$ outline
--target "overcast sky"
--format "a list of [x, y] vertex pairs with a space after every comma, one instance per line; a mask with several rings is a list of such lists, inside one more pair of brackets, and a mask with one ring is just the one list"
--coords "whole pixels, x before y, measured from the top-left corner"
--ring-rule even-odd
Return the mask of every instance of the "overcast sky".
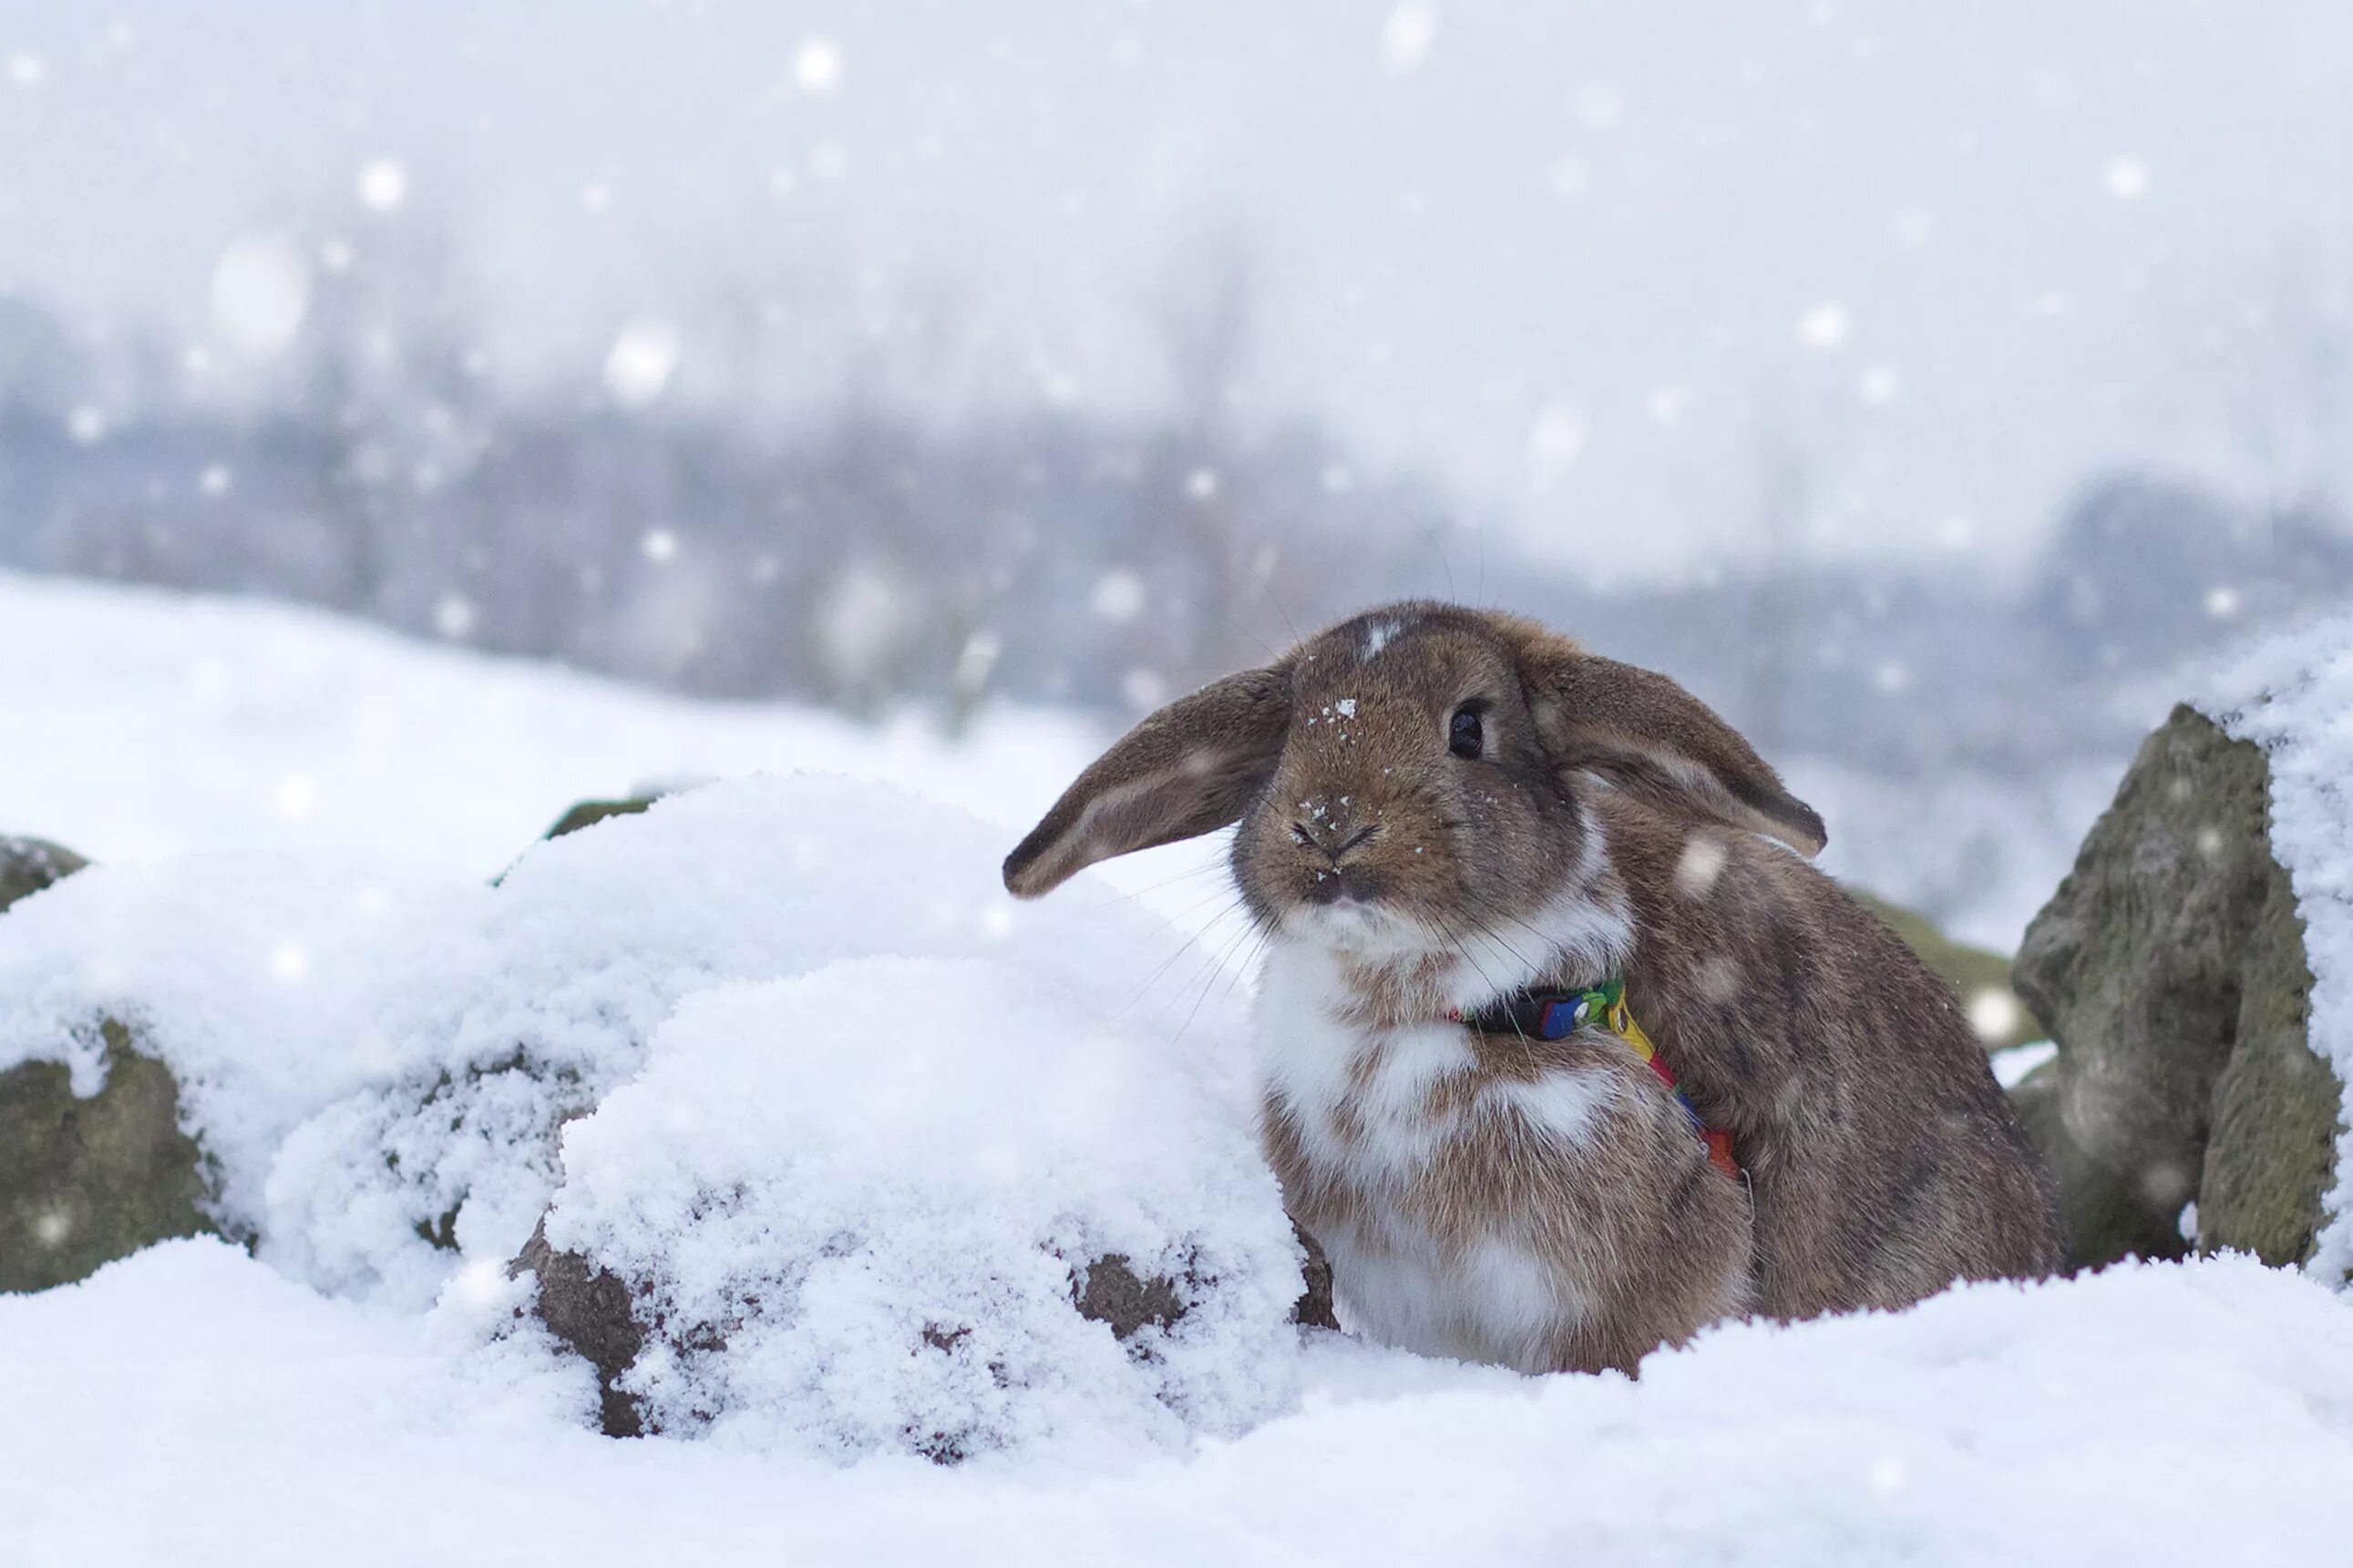
[[1821, 548], [1971, 546], [2011, 555], [2084, 474], [2112, 461], [2158, 461], [2251, 485], [2307, 479], [2294, 362], [2311, 332], [2268, 319], [2341, 310], [2353, 221], [2353, 8], [2334, 0], [1975, 0], [1971, 3], [1338, 4], [1335, 0], [831, 5], [296, 0], [10, 0], [0, 19], [0, 283], [63, 305], [86, 327], [145, 316], [201, 342], [223, 252], [257, 234], [369, 246], [397, 223], [442, 222], [480, 275], [500, 374], [522, 382], [596, 376], [628, 321], [676, 326], [675, 397], [709, 389], [728, 349], [712, 298], [738, 285], [807, 322], [809, 399], [838, 394], [840, 362], [816, 346], [856, 327], [843, 300], [946, 300], [987, 369], [942, 378], [964, 405], [1039, 396], [1133, 407], [1167, 394], [1152, 313], [1220, 235], [1250, 258], [1259, 300], [1240, 416], [1324, 416], [1374, 465], [1431, 470], [1482, 515], [1609, 568], [1702, 563], [1754, 534], [1773, 453], [1795, 463]]

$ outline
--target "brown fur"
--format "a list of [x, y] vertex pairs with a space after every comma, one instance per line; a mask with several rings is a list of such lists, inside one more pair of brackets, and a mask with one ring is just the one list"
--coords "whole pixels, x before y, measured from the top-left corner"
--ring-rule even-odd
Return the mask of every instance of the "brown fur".
[[[1426, 931], [1437, 946], [1422, 951], [1366, 938], [1345, 955], [1341, 997], [1325, 1014], [1352, 1045], [1342, 1089], [1309, 1137], [1301, 1109], [1270, 1089], [1265, 1144], [1296, 1216], [1335, 1254], [1378, 1260], [1388, 1247], [1435, 1247], [1471, 1290], [1477, 1247], [1503, 1234], [1546, 1259], [1572, 1310], [1543, 1345], [1489, 1351], [1514, 1364], [1619, 1367], [1743, 1304], [1778, 1318], [1910, 1302], [1957, 1279], [2048, 1273], [2060, 1259], [2050, 1188], [1952, 995], [1881, 923], [1768, 834], [1809, 855], [1823, 845], [1822, 825], [1737, 734], [1667, 678], [1589, 655], [1531, 621], [1416, 603], [1370, 613], [1307, 640], [1268, 668], [1228, 679], [1149, 719], [1084, 773], [1007, 863], [1008, 887], [1034, 898], [1092, 860], [1240, 820], [1232, 863], [1253, 917], [1280, 931]], [[1412, 1168], [1367, 1182], [1346, 1157], [1378, 1138], [1375, 1087], [1413, 1027], [1441, 1020], [1452, 958], [1537, 967], [1537, 983], [1578, 987], [1602, 979], [1573, 938], [1581, 910], [1631, 939], [1623, 963], [1635, 1011], [1708, 1122], [1731, 1129], [1750, 1185], [1738, 1187], [1711, 1167], [1671, 1097], [1621, 1041], [1590, 1033], [1551, 1043], [1477, 1036], [1471, 1061], [1430, 1081], [1419, 1115], [1446, 1132]], [[1609, 1085], [1606, 1106], [1571, 1139], [1547, 1133], [1510, 1090], [1577, 1073]], [[1467, 760], [1447, 751], [1449, 717], [1468, 703], [1481, 712], [1484, 751]]]
[[[1378, 1250], [1398, 1219], [1459, 1260], [1491, 1237], [1495, 1215], [1519, 1215], [1534, 1253], [1549, 1262], [1562, 1287], [1591, 1299], [1592, 1310], [1562, 1325], [1514, 1363], [1534, 1370], [1630, 1372], [1660, 1344], [1681, 1344], [1699, 1330], [1748, 1305], [1751, 1244], [1747, 1191], [1715, 1170], [1652, 1074], [1618, 1046], [1576, 1035], [1556, 1042], [1492, 1041], [1473, 1070], [1440, 1079], [1428, 1092], [1428, 1114], [1457, 1120], [1462, 1130], [1408, 1180], [1372, 1185], [1347, 1181], [1344, 1171], [1307, 1156], [1295, 1120], [1278, 1098], [1269, 1097], [1261, 1119], [1262, 1143], [1294, 1219], [1319, 1239], [1349, 1234], [1359, 1250]], [[1549, 1140], [1509, 1110], [1480, 1107], [1495, 1082], [1528, 1082], [1567, 1067], [1599, 1070], [1614, 1079], [1616, 1113], [1597, 1120], [1594, 1136], [1572, 1146]]]

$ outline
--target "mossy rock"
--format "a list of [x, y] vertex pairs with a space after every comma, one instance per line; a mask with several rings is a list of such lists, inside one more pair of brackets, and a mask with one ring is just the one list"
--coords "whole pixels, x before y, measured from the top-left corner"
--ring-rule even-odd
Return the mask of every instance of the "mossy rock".
[[2253, 1252], [2274, 1267], [2304, 1262], [2312, 1252], [2320, 1219], [2320, 1201], [2329, 1184], [2342, 1100], [2337, 1076], [2308, 1045], [2311, 977], [2303, 943], [2303, 930], [2288, 876], [2274, 867], [2263, 906], [2241, 956], [2240, 995], [2231, 1057], [2217, 1084], [2198, 1201], [2198, 1244], [2202, 1252], [2226, 1248]]
[[74, 1095], [66, 1066], [36, 1060], [0, 1073], [0, 1291], [32, 1291], [82, 1279], [103, 1265], [164, 1239], [216, 1231], [203, 1206], [208, 1195], [203, 1153], [179, 1126], [178, 1087], [168, 1067], [136, 1049], [131, 1031], [111, 1019], [102, 1026], [106, 1078], [98, 1093], [86, 1099]]
[[[1989, 1053], [2049, 1038], [2043, 1026], [2013, 988], [2010, 976], [2011, 960], [1996, 952], [1950, 939], [1927, 917], [1852, 887], [1847, 890], [1883, 921], [1955, 991]], [[1989, 1006], [1984, 1001], [1989, 996], [2000, 999]], [[2002, 1023], [2001, 1028], [1988, 1027], [1993, 1022]]]
[[58, 845], [38, 838], [0, 836], [0, 911], [23, 900], [88, 867], [85, 858]]
[[[2341, 1095], [2335, 1076], [2307, 1044], [2310, 973], [2290, 879], [2270, 851], [2267, 757], [2185, 705], [2147, 739], [2056, 894], [2030, 927], [2012, 976], [2020, 992], [2049, 1024], [2060, 1052], [2014, 1091], [2022, 1121], [2058, 1176], [2073, 1261], [2081, 1265], [2223, 1248], [2249, 1250], [2277, 1265], [2309, 1258], [2328, 1181]], [[2195, 1238], [2181, 1234], [2184, 1205], [2198, 1203]]]

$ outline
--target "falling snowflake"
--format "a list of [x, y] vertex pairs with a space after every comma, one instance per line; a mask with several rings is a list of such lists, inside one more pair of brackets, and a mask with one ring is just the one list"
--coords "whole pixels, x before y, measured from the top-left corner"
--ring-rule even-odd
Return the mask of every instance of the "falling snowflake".
[[1585, 448], [1589, 433], [1589, 420], [1584, 410], [1567, 403], [1553, 402], [1539, 411], [1526, 437], [1525, 457], [1530, 489], [1541, 495], [1556, 488], [1573, 469]]
[[464, 595], [453, 593], [445, 595], [438, 601], [434, 613], [434, 626], [440, 636], [452, 640], [461, 640], [469, 637], [478, 623], [478, 610], [472, 601]]
[[1379, 37], [1379, 53], [1383, 65], [1392, 75], [1410, 75], [1424, 64], [1433, 41], [1437, 26], [1435, 14], [1429, 6], [1411, 0], [1402, 0], [1389, 12]]
[[307, 817], [315, 811], [320, 798], [320, 788], [315, 779], [306, 774], [293, 774], [280, 780], [273, 792], [274, 804], [280, 814], [290, 818]]
[[2007, 990], [1993, 986], [1978, 988], [1968, 1000], [1967, 1014], [1971, 1028], [1982, 1041], [2000, 1041], [2008, 1038], [2021, 1022], [2021, 1010], [2016, 998]]
[[1825, 300], [1811, 307], [1798, 319], [1794, 330], [1799, 343], [1817, 352], [1832, 352], [1845, 345], [1852, 333], [1852, 318], [1846, 306], [1836, 300]]
[[208, 319], [214, 336], [234, 351], [251, 359], [266, 359], [283, 352], [297, 335], [310, 308], [311, 289], [308, 264], [301, 250], [289, 239], [275, 235], [246, 237], [230, 243], [215, 266], [208, 295]]
[[1091, 599], [1092, 609], [1097, 616], [1115, 624], [1123, 624], [1134, 620], [1145, 605], [1145, 587], [1135, 573], [1125, 569], [1114, 569], [1103, 574], [1095, 584]]
[[603, 374], [607, 388], [623, 406], [641, 407], [658, 399], [665, 390], [681, 357], [681, 346], [677, 330], [663, 319], [647, 316], [633, 319], [623, 325], [608, 353]]
[[406, 200], [410, 186], [407, 174], [402, 163], [388, 158], [378, 158], [364, 163], [357, 174], [356, 191], [362, 203], [375, 212], [388, 213], [398, 209]]
[[832, 41], [820, 37], [812, 37], [803, 42], [796, 51], [793, 60], [793, 77], [797, 85], [806, 91], [821, 94], [832, 91], [839, 83], [843, 67], [842, 52]]

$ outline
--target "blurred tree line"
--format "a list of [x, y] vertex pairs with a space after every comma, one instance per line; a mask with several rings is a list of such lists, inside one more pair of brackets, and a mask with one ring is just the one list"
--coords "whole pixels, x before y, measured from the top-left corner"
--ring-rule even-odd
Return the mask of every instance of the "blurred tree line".
[[705, 695], [815, 700], [857, 713], [920, 703], [958, 727], [992, 699], [1054, 702], [1128, 716], [1370, 601], [1451, 594], [1538, 614], [1612, 654], [1667, 668], [1746, 725], [1773, 754], [1817, 753], [1899, 776], [1941, 766], [2029, 771], [2052, 759], [2118, 752], [2146, 719], [2117, 693], [2242, 628], [2340, 599], [2353, 585], [2353, 547], [2324, 499], [2275, 499], [2251, 511], [2177, 479], [2124, 471], [2086, 483], [2023, 581], [1996, 582], [1957, 557], [1832, 565], [1795, 552], [1807, 500], [1802, 464], [1776, 459], [1759, 489], [1760, 565], [1610, 590], [1566, 567], [1513, 554], [1421, 479], [1372, 471], [1314, 421], [1236, 420], [1231, 395], [1252, 348], [1250, 273], [1237, 249], [1210, 247], [1154, 308], [1172, 395], [1151, 413], [1108, 414], [1042, 395], [948, 416], [922, 407], [922, 334], [905, 363], [850, 365], [832, 399], [781, 419], [756, 395], [769, 366], [754, 298], [732, 300], [720, 397], [632, 397], [627, 377], [598, 392], [517, 393], [485, 373], [480, 317], [437, 230], [417, 224], [369, 254], [301, 273], [301, 324], [259, 396], [191, 394], [204, 354], [133, 329], [79, 336], [35, 301], [0, 295], [0, 566], [309, 602], [429, 637], [564, 662]]

